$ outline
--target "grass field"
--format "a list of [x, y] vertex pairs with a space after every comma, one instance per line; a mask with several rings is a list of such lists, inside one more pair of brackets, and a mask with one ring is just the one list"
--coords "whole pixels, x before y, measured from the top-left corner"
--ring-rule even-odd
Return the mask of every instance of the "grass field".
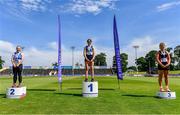
[[[180, 70], [176, 70], [174, 71], [169, 71], [169, 74], [180, 74]], [[128, 72], [131, 74], [146, 74], [146, 72]]]
[[9, 99], [5, 98], [5, 91], [7, 87], [11, 86], [11, 78], [7, 78], [3, 77], [4, 78], [0, 78], [0, 114], [30, 114], [34, 113], [35, 114], [69, 114], [73, 113], [78, 114], [100, 114], [104, 113], [117, 114], [174, 114], [180, 114], [180, 78], [170, 78], [171, 89], [175, 90], [176, 92], [177, 99], [172, 100], [160, 99], [155, 96], [156, 92], [158, 88], [157, 83], [157, 78], [145, 77], [127, 77], [122, 81], [120, 81], [120, 90], [118, 87], [116, 77], [99, 77], [97, 78], [99, 85], [99, 97], [95, 98], [83, 98], [81, 95], [81, 88], [83, 77], [63, 77], [63, 92], [59, 93], [57, 78], [53, 77], [28, 77], [24, 78], [24, 83], [27, 87], [27, 95], [24, 99], [16, 100]]

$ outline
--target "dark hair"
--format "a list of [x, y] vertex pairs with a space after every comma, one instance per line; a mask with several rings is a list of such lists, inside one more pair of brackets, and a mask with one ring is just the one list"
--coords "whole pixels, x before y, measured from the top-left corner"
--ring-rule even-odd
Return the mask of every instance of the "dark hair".
[[88, 39], [87, 42], [92, 42], [92, 40], [90, 39]]

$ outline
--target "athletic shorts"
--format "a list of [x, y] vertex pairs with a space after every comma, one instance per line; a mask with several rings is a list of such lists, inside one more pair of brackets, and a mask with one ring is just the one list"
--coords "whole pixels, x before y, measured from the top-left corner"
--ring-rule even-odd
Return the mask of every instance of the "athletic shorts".
[[[87, 60], [92, 60], [93, 59], [93, 55], [87, 55], [85, 56], [89, 59]], [[85, 61], [87, 61], [86, 58]]]
[[[158, 70], [169, 70], [169, 66], [165, 68], [163, 68], [159, 63], [158, 66]], [[165, 62], [161, 64], [165, 65], [168, 64], [166, 63], [168, 62]]]

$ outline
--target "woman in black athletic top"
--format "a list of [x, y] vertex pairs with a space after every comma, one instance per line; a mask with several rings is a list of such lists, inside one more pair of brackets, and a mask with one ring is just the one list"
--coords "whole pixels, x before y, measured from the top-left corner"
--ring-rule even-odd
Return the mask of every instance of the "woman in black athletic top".
[[[156, 55], [156, 59], [158, 63], [158, 72], [159, 76], [158, 80], [160, 88], [160, 91], [167, 91], [168, 92], [170, 91], [169, 86], [168, 74], [169, 70], [169, 66], [171, 61], [169, 53], [165, 50], [165, 45], [164, 43], [160, 43], [159, 46], [160, 50], [158, 51]], [[163, 75], [165, 79], [165, 86], [166, 84], [165, 90], [163, 88], [162, 83]]]

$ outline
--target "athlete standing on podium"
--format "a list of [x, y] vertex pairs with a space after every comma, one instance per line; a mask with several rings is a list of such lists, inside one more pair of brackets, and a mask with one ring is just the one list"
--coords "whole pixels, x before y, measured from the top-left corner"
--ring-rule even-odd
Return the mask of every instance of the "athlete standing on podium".
[[[159, 76], [158, 80], [160, 88], [161, 93], [163, 91], [164, 91], [170, 92], [169, 85], [168, 74], [169, 70], [169, 66], [171, 62], [171, 59], [169, 54], [165, 49], [165, 43], [160, 43], [159, 46], [160, 50], [158, 51], [156, 55], [156, 59], [158, 63], [158, 72]], [[162, 83], [163, 75], [165, 79], [165, 86], [166, 84], [165, 91], [163, 88]]]
[[90, 66], [91, 76], [91, 82], [95, 81], [94, 80], [94, 65], [95, 51], [94, 47], [92, 45], [92, 41], [93, 40], [89, 39], [87, 41], [87, 46], [85, 46], [84, 51], [85, 65], [85, 72], [86, 70], [85, 75], [85, 82], [89, 81], [88, 80], [88, 72]]
[[[21, 87], [22, 79], [22, 71], [23, 67], [24, 53], [23, 55], [21, 46], [17, 46], [16, 48], [16, 52], [14, 52], [11, 59], [13, 71], [13, 76], [14, 74], [13, 79], [13, 83], [12, 87]], [[17, 75], [18, 77], [19, 84], [16, 86], [17, 79]]]

